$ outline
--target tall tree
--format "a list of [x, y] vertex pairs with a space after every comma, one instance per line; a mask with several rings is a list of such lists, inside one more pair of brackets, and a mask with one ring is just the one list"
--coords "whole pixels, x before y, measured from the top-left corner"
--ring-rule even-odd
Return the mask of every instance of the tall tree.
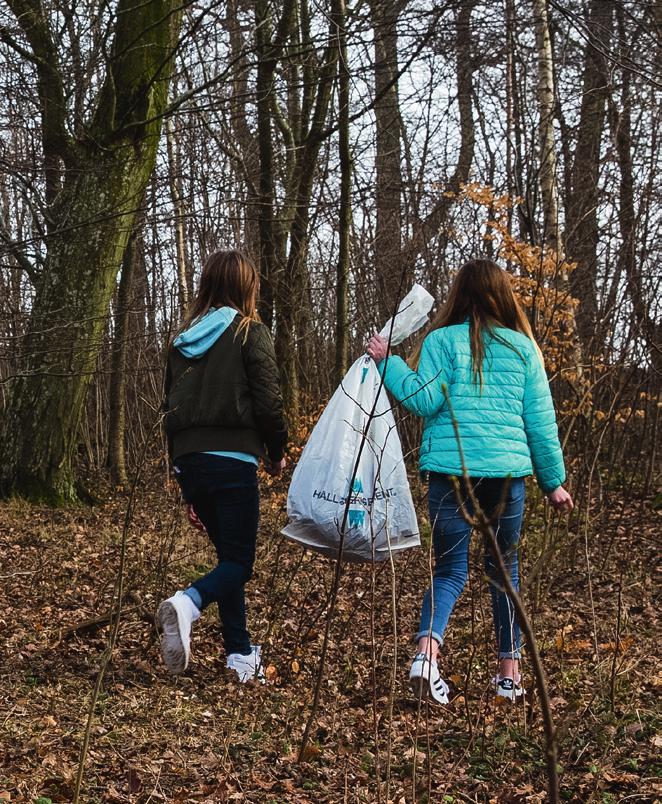
[[295, 9], [295, 0], [286, 0], [279, 20], [273, 33], [268, 0], [254, 0], [257, 60], [256, 81], [257, 132], [259, 159], [259, 180], [258, 223], [260, 247], [260, 267], [262, 290], [261, 315], [268, 324], [272, 322], [275, 275], [278, 262], [277, 239], [278, 235], [275, 218], [274, 157], [272, 114], [275, 70], [290, 31]]
[[192, 291], [191, 283], [192, 273], [188, 268], [189, 264], [185, 228], [185, 211], [182, 187], [182, 181], [179, 155], [178, 150], [179, 146], [177, 134], [172, 119], [168, 119], [165, 123], [166, 138], [168, 161], [168, 178], [171, 198], [174, 211], [175, 240], [176, 244], [176, 259], [180, 310], [182, 315], [187, 308]]
[[[626, 285], [637, 327], [648, 347], [650, 361], [657, 375], [656, 384], [659, 389], [662, 378], [662, 319], [654, 313], [656, 287], [649, 296], [643, 274], [637, 260], [636, 245], [637, 214], [635, 208], [635, 171], [632, 152], [633, 133], [632, 128], [632, 76], [628, 64], [628, 56], [631, 45], [627, 40], [625, 17], [622, 6], [617, 6], [616, 13], [618, 28], [620, 67], [622, 73], [620, 98], [610, 97], [610, 120], [612, 136], [616, 144], [617, 156], [620, 175], [618, 214], [621, 236], [619, 263]], [[651, 136], [657, 141], [659, 135], [654, 131]], [[652, 196], [652, 186], [646, 195]]]
[[538, 71], [537, 90], [539, 115], [538, 134], [539, 164], [539, 178], [542, 197], [543, 213], [543, 239], [559, 256], [564, 252], [559, 223], [559, 211], [556, 150], [554, 131], [555, 104], [554, 64], [547, 9], [547, 0], [533, 0], [533, 5]]
[[386, 318], [393, 313], [401, 283], [402, 221], [401, 124], [398, 91], [398, 15], [400, 4], [397, 0], [370, 0], [374, 45], [374, 84], [376, 101], [374, 105], [376, 128], [375, 153], [375, 191], [376, 213], [374, 249], [381, 317]]
[[37, 282], [28, 330], [21, 348], [19, 374], [12, 384], [0, 431], [0, 487], [4, 494], [16, 493], [57, 503], [77, 498], [72, 466], [81, 414], [91, 376], [94, 371], [111, 295], [134, 220], [154, 165], [183, 8], [177, 0], [119, 0], [104, 79], [97, 96], [93, 116], [77, 137], [69, 133], [76, 128], [68, 120], [67, 93], [51, 26], [54, 20], [39, 0], [7, 0], [29, 45], [14, 44], [36, 67], [49, 226], [45, 263]]
[[457, 9], [455, 27], [455, 69], [457, 88], [457, 101], [459, 114], [460, 142], [457, 161], [442, 194], [426, 217], [416, 223], [413, 237], [408, 245], [407, 253], [412, 273], [416, 258], [434, 236], [443, 231], [454, 200], [454, 196], [469, 179], [475, 151], [475, 124], [473, 112], [474, 84], [474, 74], [476, 67], [476, 60], [472, 48], [471, 16], [476, 5], [476, 0], [460, 0]]
[[142, 239], [142, 231], [144, 223], [144, 215], [139, 215], [132, 233], [128, 241], [121, 267], [121, 273], [117, 294], [109, 389], [108, 446], [107, 465], [110, 471], [112, 481], [118, 486], [126, 486], [128, 481], [125, 446], [126, 424], [126, 378], [127, 359], [129, 352], [129, 323], [132, 306], [136, 295], [134, 291], [138, 270], [143, 267], [144, 259]]
[[[289, 244], [285, 269], [279, 273], [277, 309], [276, 349], [284, 382], [284, 398], [291, 414], [296, 417], [299, 411], [300, 395], [299, 358], [296, 336], [299, 332], [303, 309], [309, 307], [308, 279], [306, 271], [306, 259], [308, 250], [312, 194], [318, 159], [322, 143], [329, 135], [327, 124], [338, 55], [338, 40], [334, 18], [330, 15], [327, 41], [321, 58], [306, 68], [302, 91], [300, 116], [294, 118], [295, 126], [286, 126], [285, 137], [293, 144], [295, 157], [287, 173], [286, 200], [283, 218], [290, 225], [283, 231]], [[305, 52], [311, 51], [313, 43], [307, 21], [308, 14], [307, 0], [301, 0], [302, 37], [301, 44]], [[276, 114], [282, 128], [284, 122], [276, 107]], [[290, 98], [295, 92], [295, 87], [290, 86]]]
[[352, 220], [351, 193], [352, 171], [352, 159], [350, 145], [349, 107], [350, 99], [350, 75], [347, 50], [346, 21], [346, 9], [345, 0], [335, 0], [334, 19], [337, 29], [339, 53], [338, 64], [338, 114], [339, 118], [338, 143], [340, 170], [339, 234], [339, 246], [336, 288], [336, 349], [335, 368], [336, 378], [339, 383], [347, 370], [349, 359], [349, 308], [350, 243]]
[[581, 342], [586, 346], [596, 334], [597, 302], [597, 250], [599, 235], [597, 210], [599, 197], [600, 146], [603, 134], [606, 100], [608, 95], [610, 79], [607, 62], [614, 9], [612, 0], [592, 0], [588, 14], [587, 27], [589, 34], [584, 53], [581, 106], [572, 168], [570, 193], [566, 205], [566, 250], [571, 259], [578, 264], [570, 276], [570, 286], [573, 296], [581, 301], [576, 318]]

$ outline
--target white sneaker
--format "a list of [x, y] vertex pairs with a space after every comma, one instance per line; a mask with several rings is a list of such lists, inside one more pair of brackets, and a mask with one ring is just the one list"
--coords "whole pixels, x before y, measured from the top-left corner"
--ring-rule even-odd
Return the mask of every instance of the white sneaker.
[[156, 614], [157, 626], [161, 634], [160, 646], [164, 663], [170, 672], [177, 674], [184, 672], [188, 666], [190, 655], [190, 642], [191, 626], [200, 616], [200, 611], [189, 596], [182, 591], [178, 591], [171, 597], [160, 604]]
[[415, 656], [409, 675], [411, 689], [419, 700], [424, 700], [429, 694], [433, 701], [439, 704], [448, 704], [448, 696], [449, 688], [445, 681], [441, 678], [436, 661], [432, 661], [426, 653], [420, 653]]
[[526, 694], [521, 684], [521, 679], [516, 682], [510, 677], [502, 677], [500, 674], [492, 678], [492, 684], [494, 685], [497, 698], [498, 697], [504, 697], [513, 701]]
[[239, 677], [240, 682], [245, 683], [252, 680], [265, 684], [265, 676], [262, 667], [260, 653], [261, 655], [261, 647], [256, 645], [251, 645], [251, 654], [245, 655], [238, 653], [233, 653], [228, 656], [226, 665], [228, 668], [236, 671]]

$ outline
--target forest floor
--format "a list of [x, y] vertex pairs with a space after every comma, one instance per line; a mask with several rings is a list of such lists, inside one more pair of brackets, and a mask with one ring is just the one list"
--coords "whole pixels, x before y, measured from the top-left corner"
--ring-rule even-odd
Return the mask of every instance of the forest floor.
[[[387, 802], [540, 802], [546, 800], [545, 744], [540, 709], [529, 664], [523, 666], [528, 703], [518, 706], [494, 697], [489, 681], [494, 669], [489, 602], [477, 546], [473, 551], [471, 580], [458, 605], [441, 659], [442, 674], [452, 681], [452, 700], [446, 708], [418, 707], [406, 684], [419, 603], [428, 571], [428, 549], [414, 550], [396, 560], [394, 577], [389, 566], [348, 565], [343, 573], [319, 708], [303, 763], [296, 759], [314, 688], [334, 564], [281, 538], [287, 480], [263, 480], [261, 541], [255, 576], [248, 589], [252, 638], [263, 645], [268, 683], [241, 685], [226, 668], [214, 610], [194, 626], [192, 663], [184, 676], [171, 678], [161, 664], [153, 616], [159, 601], [212, 564], [206, 538], [186, 525], [174, 493], [160, 488], [140, 489], [127, 535], [126, 592], [117, 644], [106, 672], [94, 712], [81, 801], [88, 802]], [[662, 720], [656, 704], [662, 689], [654, 579], [660, 520], [645, 500], [616, 504], [610, 517], [595, 514], [585, 549], [585, 532], [561, 531], [556, 548], [532, 569], [541, 550], [542, 505], [533, 505], [524, 536], [524, 576], [531, 576], [524, 596], [533, 621], [547, 675], [558, 740], [562, 800], [577, 802], [657, 801], [662, 798], [661, 764]], [[127, 497], [118, 496], [110, 503], [59, 511], [12, 501], [0, 505], [0, 801], [71, 802], [92, 692], [109, 636], [107, 620], [116, 583]]]

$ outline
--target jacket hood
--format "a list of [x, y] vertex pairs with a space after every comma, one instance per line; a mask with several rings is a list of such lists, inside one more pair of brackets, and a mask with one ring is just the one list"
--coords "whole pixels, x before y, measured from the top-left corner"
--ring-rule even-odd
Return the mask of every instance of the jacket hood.
[[202, 318], [196, 321], [187, 329], [175, 338], [174, 345], [184, 357], [196, 359], [202, 357], [224, 333], [237, 315], [237, 311], [231, 307], [211, 308]]

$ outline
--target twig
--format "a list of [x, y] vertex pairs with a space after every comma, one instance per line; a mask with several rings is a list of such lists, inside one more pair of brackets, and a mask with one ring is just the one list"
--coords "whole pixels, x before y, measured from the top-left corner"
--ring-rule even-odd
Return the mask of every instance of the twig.
[[620, 648], [620, 641], [622, 614], [622, 571], [618, 585], [617, 614], [616, 632], [614, 650], [611, 670], [610, 687], [610, 700], [612, 713], [614, 711], [615, 705], [615, 687], [617, 671], [617, 661]]
[[[62, 640], [77, 633], [89, 631], [94, 631], [104, 627], [112, 621], [114, 613], [112, 609], [105, 613], [79, 622], [67, 627], [62, 634]], [[135, 605], [130, 609], [125, 610], [126, 612], [131, 611], [137, 611], [142, 619], [153, 625], [155, 620], [153, 615], [137, 597], [136, 592], [130, 592], [125, 596], [124, 600], [130, 599], [134, 601]]]

